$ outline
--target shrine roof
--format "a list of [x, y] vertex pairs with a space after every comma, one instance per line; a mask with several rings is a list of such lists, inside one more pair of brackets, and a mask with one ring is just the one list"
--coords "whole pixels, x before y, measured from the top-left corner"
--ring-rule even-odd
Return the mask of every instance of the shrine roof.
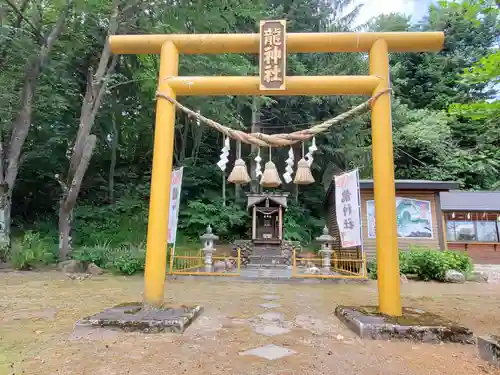
[[252, 207], [261, 203], [268, 199], [276, 204], [280, 205], [286, 208], [287, 206], [287, 198], [289, 194], [287, 191], [283, 193], [248, 193], [247, 196], [248, 197], [247, 204], [247, 208]]
[[440, 197], [441, 209], [447, 211], [479, 211], [500, 212], [500, 191], [451, 191], [447, 192], [441, 192]]
[[[441, 192], [459, 189], [459, 183], [452, 181], [443, 181], [421, 180], [395, 180], [395, 187], [396, 191], [428, 191]], [[374, 182], [372, 178], [365, 180], [360, 180], [359, 183], [361, 191], [366, 190], [373, 190], [374, 186]], [[326, 193], [324, 202], [325, 206], [334, 198], [333, 193], [335, 185], [333, 178]]]

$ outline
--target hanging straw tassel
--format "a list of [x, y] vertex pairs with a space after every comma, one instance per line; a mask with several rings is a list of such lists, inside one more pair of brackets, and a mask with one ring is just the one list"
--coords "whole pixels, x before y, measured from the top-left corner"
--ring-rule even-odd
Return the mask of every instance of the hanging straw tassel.
[[238, 158], [235, 162], [234, 167], [228, 178], [228, 182], [236, 184], [248, 184], [251, 180], [247, 170], [246, 164], [241, 157], [241, 143], [242, 142], [238, 141], [237, 146]]
[[304, 158], [303, 158], [299, 160], [297, 169], [294, 181], [295, 184], [300, 185], [307, 185], [315, 182], [310, 169], [309, 164]]
[[279, 174], [275, 165], [271, 160], [271, 148], [269, 148], [269, 160], [265, 165], [265, 167], [260, 183], [263, 187], [267, 187], [272, 188], [278, 187], [281, 185], [281, 181], [279, 175]]
[[[294, 182], [295, 184], [300, 185], [307, 185], [315, 182], [311, 172], [309, 162], [303, 157], [299, 160], [295, 177]], [[302, 153], [304, 156], [304, 144], [302, 144]]]
[[247, 171], [246, 162], [242, 159], [240, 158], [235, 161], [235, 163], [234, 167], [228, 178], [228, 182], [236, 184], [245, 184], [250, 183], [251, 179]]

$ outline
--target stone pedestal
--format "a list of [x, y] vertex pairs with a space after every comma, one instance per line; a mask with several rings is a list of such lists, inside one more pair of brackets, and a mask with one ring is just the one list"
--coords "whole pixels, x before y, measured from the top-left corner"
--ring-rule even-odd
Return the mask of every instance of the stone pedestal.
[[500, 368], [500, 336], [487, 335], [489, 336], [484, 336], [478, 337], [477, 342], [479, 353], [480, 358], [486, 361], [493, 366]]
[[136, 331], [147, 333], [172, 332], [177, 333], [183, 333], [188, 326], [200, 315], [203, 309], [199, 306], [165, 306], [159, 309], [145, 309], [142, 303], [138, 302], [136, 303], [127, 303], [110, 308], [91, 316], [83, 318], [76, 323], [77, 326], [88, 327], [120, 329], [127, 332]]
[[407, 308], [403, 308], [402, 317], [393, 317], [384, 315], [379, 312], [377, 307], [373, 306], [350, 307], [346, 306], [337, 306], [335, 310], [335, 315], [349, 328], [362, 338], [381, 340], [397, 340], [432, 343], [448, 342], [466, 344], [472, 344], [475, 342], [473, 332], [467, 328], [459, 325], [443, 317], [419, 309]]
[[324, 272], [330, 273], [331, 269], [331, 254], [333, 253], [332, 246], [335, 239], [330, 235], [327, 227], [325, 226], [323, 230], [323, 234], [315, 239], [321, 244], [321, 249], [319, 253], [323, 256], [323, 262], [322, 267]]
[[205, 271], [208, 272], [212, 272], [212, 266], [213, 262], [212, 259], [212, 255], [215, 250], [214, 248], [210, 249], [203, 248], [205, 249], [202, 249], [204, 253], [204, 259]]
[[323, 261], [323, 270], [326, 272], [330, 272], [331, 270], [331, 255], [333, 252], [333, 250], [329, 249], [327, 250], [320, 250], [320, 254], [322, 255]]
[[215, 250], [214, 244], [215, 240], [218, 240], [218, 236], [217, 236], [212, 233], [212, 229], [210, 225], [207, 225], [206, 233], [199, 237], [203, 241], [202, 243], [203, 247], [202, 251], [204, 252], [204, 263], [206, 272], [212, 272], [212, 255]]

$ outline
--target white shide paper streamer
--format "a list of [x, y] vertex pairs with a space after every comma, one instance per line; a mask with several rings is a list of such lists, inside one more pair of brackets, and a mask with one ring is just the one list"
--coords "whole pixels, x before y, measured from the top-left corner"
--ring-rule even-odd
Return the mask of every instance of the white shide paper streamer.
[[311, 166], [313, 161], [313, 154], [317, 149], [315, 139], [313, 136], [311, 146], [309, 146], [308, 151], [308, 152], [305, 156], [306, 161], [308, 162], [309, 166]]
[[293, 149], [291, 146], [288, 153], [288, 157], [285, 162], [286, 164], [285, 172], [283, 175], [284, 179], [286, 183], [290, 183], [292, 180], [293, 169], [294, 161], [294, 156]]
[[226, 137], [224, 142], [224, 146], [221, 151], [220, 159], [217, 165], [222, 171], [225, 171], [226, 167], [227, 164], [229, 160], [228, 159], [230, 148], [230, 141], [228, 137]]

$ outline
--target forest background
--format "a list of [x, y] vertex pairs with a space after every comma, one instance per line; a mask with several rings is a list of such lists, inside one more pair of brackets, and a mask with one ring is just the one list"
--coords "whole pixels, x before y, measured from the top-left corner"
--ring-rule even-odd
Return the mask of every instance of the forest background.
[[[390, 54], [393, 95], [393, 127], [396, 179], [456, 180], [463, 189], [500, 189], [500, 139], [498, 87], [500, 74], [499, 30], [499, 5], [489, 0], [441, 1], [430, 6], [428, 15], [416, 24], [403, 14], [383, 14], [360, 25], [357, 21], [361, 6], [351, 0], [212, 0], [208, 1], [160, 0], [2, 0], [0, 4], [0, 218], [5, 227], [3, 241], [19, 241], [25, 248], [42, 243], [51, 258], [70, 255], [71, 248], [120, 249], [123, 254], [145, 248], [153, 145], [155, 94], [159, 56], [112, 56], [104, 41], [111, 34], [194, 33], [255, 33], [260, 19], [286, 19], [288, 32], [445, 31], [445, 45], [442, 52]], [[216, 165], [223, 145], [222, 135], [179, 112], [176, 118], [174, 167], [185, 166], [178, 231], [178, 245], [196, 242], [209, 223], [224, 242], [249, 237], [250, 219], [245, 207], [245, 192], [252, 188], [227, 184], [223, 198], [223, 174]], [[362, 178], [372, 177], [371, 142], [369, 113], [348, 120], [316, 139], [318, 148], [311, 168], [317, 183], [309, 186], [283, 185], [280, 190], [290, 192], [290, 203], [285, 216], [285, 238], [309, 244], [325, 224], [323, 201], [329, 183], [335, 174], [358, 167]], [[221, 97], [182, 97], [182, 103], [216, 121], [244, 131], [259, 131], [271, 134], [304, 129], [345, 111], [365, 100], [359, 97]], [[368, 73], [367, 54], [288, 54], [288, 75], [362, 75]], [[244, 55], [188, 56], [182, 56], [179, 75], [258, 75], [257, 56]], [[273, 152], [273, 160], [282, 174], [288, 149]], [[257, 151], [243, 145], [242, 154], [250, 167]], [[235, 147], [234, 142], [228, 170], [233, 166]], [[300, 158], [300, 144], [295, 150], [296, 161]]]

